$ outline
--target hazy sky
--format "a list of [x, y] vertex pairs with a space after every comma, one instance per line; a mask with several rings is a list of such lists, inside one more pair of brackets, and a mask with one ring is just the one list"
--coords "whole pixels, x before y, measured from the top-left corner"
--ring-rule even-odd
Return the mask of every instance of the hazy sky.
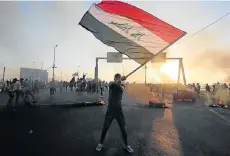
[[[56, 51], [57, 78], [59, 79], [62, 71], [64, 79], [70, 80], [71, 74], [77, 71], [77, 66], [80, 65], [80, 72], [87, 72], [90, 77], [94, 77], [95, 57], [102, 56], [106, 56], [107, 52], [115, 51], [114, 49], [105, 45], [95, 38], [92, 34], [81, 27], [78, 24], [82, 16], [89, 8], [91, 4], [95, 2], [84, 1], [80, 2], [0, 2], [0, 68], [7, 66], [7, 77], [18, 75], [18, 67], [31, 67], [40, 68], [43, 61], [43, 68], [47, 68], [52, 65], [53, 57], [53, 50], [55, 45], [58, 44]], [[192, 34], [230, 11], [230, 2], [181, 2], [133, 1], [127, 2], [134, 5], [187, 32], [186, 36], [168, 50], [169, 56], [178, 57], [183, 57], [188, 81], [214, 81], [227, 75], [230, 71], [230, 48], [230, 15], [216, 24], [194, 37], [189, 38]], [[132, 61], [125, 61], [121, 64], [109, 64], [102, 60], [99, 67], [99, 77], [107, 80], [111, 79], [116, 72], [122, 72], [123, 68], [126, 75], [139, 65]], [[129, 78], [131, 81], [135, 80], [144, 81], [143, 69], [142, 69]], [[155, 66], [148, 64], [149, 69]], [[213, 71], [217, 72], [214, 75]]]

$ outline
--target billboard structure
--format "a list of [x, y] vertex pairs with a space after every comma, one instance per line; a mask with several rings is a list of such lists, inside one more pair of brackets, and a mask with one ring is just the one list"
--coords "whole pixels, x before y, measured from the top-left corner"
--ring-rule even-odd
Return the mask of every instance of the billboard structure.
[[37, 80], [45, 82], [48, 82], [48, 74], [47, 70], [38, 69], [30, 68], [20, 68], [20, 78], [29, 79], [33, 80], [33, 81]]
[[[184, 59], [180, 58], [166, 58], [166, 53], [161, 53], [163, 54], [159, 54], [156, 58], [156, 60], [154, 60], [154, 59], [150, 61], [153, 63], [163, 63], [167, 61], [165, 60], [178, 60], [179, 62], [178, 71], [178, 75], [177, 82], [179, 85], [181, 74], [182, 72], [182, 76], [184, 85], [186, 85], [186, 80], [184, 68], [183, 62], [182, 60]], [[95, 75], [95, 80], [98, 81], [98, 67], [99, 69], [98, 64], [99, 60], [108, 60], [108, 58], [106, 57], [96, 57]], [[132, 60], [129, 58], [122, 58], [122, 60]], [[117, 63], [121, 63], [117, 61], [119, 60], [117, 60], [116, 64]], [[146, 65], [145, 67], [145, 73], [146, 71]], [[142, 59], [144, 58], [139, 58]]]

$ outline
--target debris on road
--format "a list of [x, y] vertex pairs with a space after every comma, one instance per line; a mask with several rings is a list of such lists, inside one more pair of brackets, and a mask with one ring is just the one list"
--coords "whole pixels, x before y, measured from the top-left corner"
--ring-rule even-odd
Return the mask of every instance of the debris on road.
[[31, 130], [30, 129], [29, 134], [32, 134], [33, 132], [33, 130]]

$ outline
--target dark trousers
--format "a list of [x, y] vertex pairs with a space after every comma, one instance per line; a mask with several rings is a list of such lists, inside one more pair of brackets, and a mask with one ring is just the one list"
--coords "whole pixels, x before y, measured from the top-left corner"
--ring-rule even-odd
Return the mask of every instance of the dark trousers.
[[102, 132], [101, 136], [100, 143], [103, 144], [105, 138], [108, 130], [114, 118], [115, 119], [116, 119], [119, 125], [122, 135], [124, 143], [127, 147], [128, 143], [127, 142], [127, 133], [125, 125], [125, 121], [123, 112], [124, 111], [120, 110], [116, 112], [110, 112], [107, 110], [105, 117], [104, 123], [103, 125]]
[[16, 96], [15, 102], [17, 105], [20, 97], [21, 95], [22, 97], [22, 95], [20, 90], [16, 90], [15, 92]]
[[24, 103], [28, 103], [26, 102], [30, 101], [29, 96], [32, 98], [33, 101], [35, 98], [33, 94], [30, 90], [26, 90], [24, 93]]
[[54, 95], [55, 90], [53, 89], [55, 88], [50, 88], [50, 95]]
[[14, 99], [15, 95], [15, 92], [13, 91], [8, 91], [8, 94], [9, 98], [7, 102], [7, 108], [12, 108], [12, 103]]
[[35, 93], [39, 93], [39, 91], [38, 87], [35, 87]]
[[103, 88], [100, 88], [100, 91], [102, 97], [103, 95]]

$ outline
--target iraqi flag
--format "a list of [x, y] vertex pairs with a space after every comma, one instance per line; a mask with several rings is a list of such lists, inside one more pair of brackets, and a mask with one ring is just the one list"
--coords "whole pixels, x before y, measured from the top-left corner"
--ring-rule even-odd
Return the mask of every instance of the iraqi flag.
[[77, 72], [71, 75], [74, 76], [72, 77], [79, 76], [79, 73]]
[[150, 60], [154, 55], [158, 54], [164, 50], [179, 39], [187, 33], [177, 28], [138, 8], [129, 4], [118, 1], [103, 1], [98, 4], [93, 4], [90, 8], [84, 15], [81, 20], [79, 24], [84, 28], [91, 32], [98, 39], [105, 44], [113, 47], [119, 52], [126, 55], [130, 58], [141, 64], [143, 64]]

